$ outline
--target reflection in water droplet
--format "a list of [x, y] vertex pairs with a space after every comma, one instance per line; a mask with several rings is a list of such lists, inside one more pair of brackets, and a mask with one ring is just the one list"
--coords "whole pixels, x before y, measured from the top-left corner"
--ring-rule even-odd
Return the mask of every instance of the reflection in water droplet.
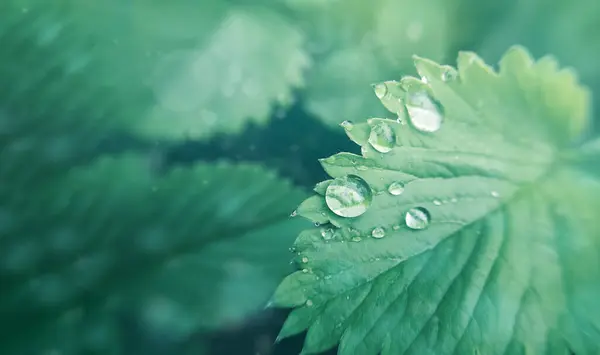
[[374, 85], [374, 91], [376, 95], [379, 99], [382, 99], [387, 93], [387, 86], [383, 83], [379, 83]]
[[351, 121], [347, 120], [346, 120], [341, 123], [340, 122], [340, 126], [347, 130], [347, 131], [351, 131], [353, 129], [354, 125]]
[[440, 106], [425, 92], [421, 92], [410, 95], [406, 107], [412, 125], [417, 129], [424, 132], [434, 132], [440, 129], [443, 119], [443, 117]]
[[405, 222], [408, 227], [412, 229], [424, 229], [428, 227], [430, 220], [430, 214], [426, 209], [421, 207], [416, 207], [418, 208], [413, 208], [409, 210], [406, 214], [405, 218]]
[[388, 192], [392, 195], [397, 196], [403, 193], [404, 191], [404, 184], [398, 181], [391, 183], [388, 187]]
[[385, 232], [383, 228], [382, 227], [378, 227], [374, 229], [373, 228], [372, 234], [371, 232], [373, 238], [375, 238], [379, 239], [384, 237], [385, 236]]
[[439, 200], [433, 200], [433, 204], [437, 206], [443, 205], [441, 204], [443, 203]]
[[396, 136], [394, 131], [389, 125], [384, 122], [379, 122], [372, 127], [368, 140], [372, 147], [378, 151], [382, 153], [386, 153], [392, 150], [395, 145], [396, 141]]
[[324, 228], [322, 229], [321, 230], [321, 236], [322, 236], [324, 240], [329, 240], [333, 238], [334, 234], [334, 233], [333, 229], [329, 228]]
[[441, 78], [444, 82], [448, 82], [456, 80], [458, 77], [458, 72], [453, 67], [449, 66], [443, 66], [442, 69], [442, 74]]
[[329, 184], [326, 190], [325, 197], [326, 203], [333, 213], [339, 216], [346, 217], [357, 217], [365, 213], [371, 204], [372, 200], [372, 191], [368, 184], [360, 177], [353, 175], [346, 176], [337, 178]]
[[491, 194], [493, 197], [497, 198], [501, 195], [496, 191], [492, 191]]

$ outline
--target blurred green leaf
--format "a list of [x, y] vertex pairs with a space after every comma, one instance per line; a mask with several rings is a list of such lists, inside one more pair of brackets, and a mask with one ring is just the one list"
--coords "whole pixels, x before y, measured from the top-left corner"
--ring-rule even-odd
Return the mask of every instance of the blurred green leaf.
[[596, 301], [600, 295], [600, 229], [596, 221], [600, 208], [600, 182], [571, 167], [564, 157], [573, 155], [571, 145], [585, 130], [588, 123], [588, 92], [577, 83], [573, 72], [559, 69], [554, 59], [546, 57], [534, 62], [523, 48], [515, 46], [504, 55], [497, 73], [472, 52], [462, 52], [458, 58], [458, 70], [416, 57], [416, 68], [424, 80], [408, 77], [399, 82], [387, 82], [376, 87], [384, 104], [394, 101], [404, 103], [406, 111], [399, 121], [372, 118], [365, 123], [343, 125], [351, 139], [362, 146], [362, 156], [342, 152], [321, 161], [333, 181], [299, 206], [297, 213], [323, 225], [319, 228], [302, 231], [294, 245], [303, 269], [286, 277], [271, 300], [276, 307], [295, 307], [281, 330], [280, 339], [308, 329], [303, 354], [317, 353], [339, 345], [338, 354], [566, 354], [591, 354], [600, 351], [600, 315]]
[[368, 2], [358, 0], [344, 1], [335, 0], [329, 1], [287, 0], [288, 4], [295, 12], [299, 22], [308, 34], [308, 48], [317, 58], [308, 75], [306, 89], [307, 108], [322, 119], [325, 124], [335, 126], [344, 120], [363, 121], [365, 117], [384, 114], [375, 96], [370, 95], [370, 84], [392, 77], [399, 77], [415, 72], [410, 56], [417, 54], [443, 60], [448, 43], [447, 32], [447, 17], [444, 10], [446, 3], [436, 0], [417, 1], [413, 0], [380, 0]]
[[[105, 120], [119, 124], [119, 128], [139, 133], [150, 138], [182, 139], [187, 137], [203, 139], [218, 133], [233, 133], [241, 131], [248, 122], [266, 123], [274, 105], [288, 106], [292, 101], [292, 89], [303, 84], [303, 71], [310, 61], [302, 49], [304, 35], [280, 14], [264, 6], [250, 6], [234, 5], [224, 0], [200, 1], [184, 0], [173, 2], [145, 1], [71, 1], [59, 5], [29, 0], [11, 0], [0, 8], [0, 35], [8, 42], [0, 58], [11, 93], [3, 95], [11, 100], [15, 97], [46, 109], [53, 106], [51, 99], [75, 96], [77, 102], [91, 106], [88, 115], [110, 104], [113, 111]], [[74, 85], [72, 73], [77, 73], [89, 86]], [[55, 116], [61, 116], [65, 109], [61, 106], [54, 108]], [[89, 126], [91, 120], [83, 120]]]
[[504, 49], [513, 44], [520, 44], [526, 46], [536, 56], [551, 54], [564, 64], [575, 68], [583, 83], [593, 88], [595, 93], [595, 100], [600, 99], [600, 68], [597, 64], [597, 58], [600, 51], [600, 27], [598, 23], [600, 16], [600, 2], [593, 0], [574, 0], [570, 1], [558, 0], [545, 1], [539, 0], [530, 0], [526, 1], [518, 1], [504, 21], [494, 32], [489, 35], [478, 51], [487, 61], [496, 61], [501, 56]]
[[[39, 351], [65, 347], [81, 351], [109, 352], [105, 347], [114, 345], [115, 319], [108, 316], [124, 308], [139, 312], [147, 327], [180, 340], [199, 330], [237, 324], [250, 314], [262, 308], [280, 279], [289, 272], [287, 248], [299, 231], [308, 226], [308, 222], [289, 219], [289, 213], [305, 195], [270, 172], [254, 165], [219, 163], [176, 168], [163, 176], [157, 176], [148, 161], [134, 155], [118, 158], [101, 158], [91, 166], [74, 169], [65, 177], [48, 186], [31, 189], [27, 196], [13, 197], [10, 204], [3, 205], [4, 217], [9, 218], [0, 235], [0, 281], [3, 291], [0, 297], [2, 347], [32, 346]], [[87, 332], [102, 334], [103, 338], [95, 342], [88, 341]], [[59, 334], [42, 342], [42, 334]]]

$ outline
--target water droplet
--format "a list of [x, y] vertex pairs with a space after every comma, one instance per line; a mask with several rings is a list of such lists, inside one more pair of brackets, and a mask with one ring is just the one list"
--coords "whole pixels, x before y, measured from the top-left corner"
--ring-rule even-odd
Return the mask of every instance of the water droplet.
[[429, 81], [426, 76], [422, 76], [421, 79], [421, 80], [424, 84], [428, 84], [429, 82]]
[[293, 253], [297, 252], [296, 251], [296, 248], [294, 247], [290, 247], [288, 250]]
[[297, 215], [297, 210], [294, 210], [290, 215], [290, 217], [296, 217]]
[[381, 99], [387, 94], [388, 90], [386, 85], [384, 84], [386, 83], [378, 83], [373, 86], [374, 90], [375, 93], [378, 98]]
[[400, 225], [395, 225], [391, 228], [395, 231], [396, 231], [400, 229]]
[[309, 307], [313, 306], [313, 301], [309, 300], [306, 301], [306, 306]]
[[368, 170], [368, 167], [363, 165], [360, 165], [356, 166], [356, 169], [360, 171], [364, 171]]
[[371, 232], [373, 238], [375, 238], [379, 239], [384, 237], [385, 236], [385, 232], [383, 228], [382, 227], [378, 227], [374, 229], [373, 228], [372, 234]]
[[388, 187], [388, 192], [392, 195], [397, 196], [403, 193], [404, 191], [404, 184], [398, 181], [391, 183]]
[[368, 140], [372, 147], [378, 151], [382, 153], [386, 153], [392, 150], [395, 145], [396, 141], [396, 136], [394, 131], [389, 125], [384, 122], [379, 122], [372, 127]]
[[308, 263], [309, 260], [308, 257], [304, 256], [306, 257], [302, 257], [301, 261], [304, 263]]
[[368, 184], [360, 177], [353, 175], [346, 176], [337, 178], [327, 187], [325, 195], [326, 204], [330, 208], [332, 212], [339, 216], [346, 217], [358, 217], [367, 211], [372, 201], [372, 191]]
[[443, 205], [441, 204], [443, 203], [439, 200], [433, 200], [433, 204], [437, 206]]
[[452, 203], [457, 203], [458, 201], [458, 199], [456, 198], [451, 198], [450, 201]]
[[456, 80], [458, 76], [457, 70], [450, 66], [443, 66], [442, 69], [442, 74], [441, 78], [444, 82], [448, 82]]
[[324, 278], [326, 280], [328, 280], [332, 278], [332, 276], [330, 275], [325, 275]]
[[322, 236], [324, 240], [329, 240], [333, 238], [334, 234], [334, 233], [333, 229], [329, 228], [324, 228], [322, 229], [321, 230], [321, 236]]
[[425, 229], [429, 225], [430, 219], [430, 215], [427, 209], [420, 207], [410, 209], [406, 214], [405, 221], [407, 226], [412, 229]]
[[443, 117], [440, 106], [425, 92], [421, 92], [410, 95], [408, 102], [406, 104], [406, 108], [412, 124], [416, 129], [425, 132], [434, 132], [440, 129], [443, 119]]
[[356, 236], [351, 239], [353, 242], [359, 242], [363, 239], [359, 236]]
[[350, 121], [349, 120], [345, 120], [339, 125], [348, 131], [350, 131], [354, 128], [354, 124]]
[[304, 273], [308, 273], [309, 270], [307, 268], [303, 268], [305, 269], [302, 269], [303, 274]]
[[320, 223], [318, 222], [314, 222], [314, 226], [317, 227], [321, 226], [320, 225]]
[[496, 191], [492, 191], [491, 194], [493, 197], [497, 198], [501, 195]]

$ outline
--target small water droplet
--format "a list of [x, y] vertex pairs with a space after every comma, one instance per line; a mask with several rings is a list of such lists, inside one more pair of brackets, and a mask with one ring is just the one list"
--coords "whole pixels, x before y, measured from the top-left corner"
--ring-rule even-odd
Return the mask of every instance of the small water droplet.
[[356, 169], [360, 171], [364, 171], [368, 170], [368, 167], [363, 165], [360, 165], [356, 166]]
[[333, 229], [329, 228], [324, 228], [322, 229], [321, 230], [321, 236], [322, 236], [324, 240], [330, 240], [333, 238], [334, 234], [334, 233]]
[[396, 231], [400, 229], [400, 225], [395, 225], [391, 228], [395, 231]]
[[398, 181], [391, 183], [388, 187], [388, 192], [392, 195], [397, 196], [403, 193], [404, 191], [404, 184]]
[[345, 129], [345, 130], [350, 131], [354, 128], [354, 124], [350, 121], [349, 120], [345, 120], [339, 125]]
[[290, 217], [296, 217], [297, 215], [297, 210], [294, 210], [290, 215]]
[[388, 90], [386, 85], [384, 84], [386, 83], [378, 83], [373, 86], [375, 94], [376, 94], [377, 98], [381, 99], [387, 94]]
[[308, 263], [309, 260], [308, 257], [304, 256], [306, 257], [302, 257], [301, 261], [304, 263]]
[[384, 237], [385, 235], [385, 230], [381, 227], [376, 227], [378, 228], [374, 228], [371, 234], [372, 234], [372, 237], [375, 238], [379, 239]]
[[309, 307], [313, 306], [313, 301], [309, 300], [306, 301], [306, 306]]
[[303, 268], [302, 271], [304, 273], [308, 273], [309, 270], [307, 268]]
[[332, 278], [332, 276], [330, 275], [325, 275], [324, 278], [326, 280], [328, 280]]
[[491, 196], [497, 198], [501, 195], [496, 191], [491, 191]]
[[325, 197], [326, 203], [333, 213], [339, 216], [346, 217], [357, 217], [365, 213], [371, 204], [373, 195], [370, 186], [361, 178], [354, 175], [349, 175], [334, 179], [326, 189]]
[[363, 239], [359, 236], [356, 236], [351, 239], [353, 242], [359, 242]]
[[451, 198], [450, 201], [452, 203], [457, 203], [458, 201], [458, 199], [456, 198]]
[[372, 128], [369, 136], [368, 141], [374, 149], [382, 153], [386, 153], [391, 151], [395, 145], [396, 141], [396, 136], [394, 131], [389, 125], [384, 122], [380, 122], [375, 124]]
[[441, 77], [442, 81], [447, 82], [453, 81], [457, 79], [458, 78], [458, 74], [456, 70], [452, 67], [448, 66], [443, 66], [442, 69], [442, 75]]
[[405, 105], [412, 124], [416, 129], [425, 132], [435, 132], [441, 128], [443, 117], [440, 106], [425, 92], [419, 92], [409, 96], [409, 100]]
[[317, 227], [321, 226], [320, 225], [320, 223], [318, 222], [314, 222], [314, 226]]
[[428, 84], [429, 82], [429, 81], [426, 76], [422, 76], [421, 79], [421, 80], [424, 84]]
[[430, 214], [426, 209], [421, 207], [411, 208], [406, 214], [405, 218], [405, 222], [408, 227], [412, 229], [425, 229], [429, 225], [430, 219]]
[[436, 199], [437, 200], [433, 200], [433, 204], [437, 206], [443, 205], [442, 204], [442, 202], [441, 201]]
[[290, 247], [289, 250], [290, 252], [295, 253], [296, 252], [296, 248], [294, 247]]

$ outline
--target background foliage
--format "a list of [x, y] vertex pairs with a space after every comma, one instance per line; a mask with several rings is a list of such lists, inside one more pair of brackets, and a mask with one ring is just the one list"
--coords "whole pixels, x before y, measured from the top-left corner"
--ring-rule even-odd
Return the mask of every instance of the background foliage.
[[474, 50], [492, 64], [513, 44], [525, 45], [535, 57], [553, 53], [562, 65], [574, 67], [585, 85], [591, 89], [594, 103], [599, 102], [600, 4], [594, 0], [529, 0], [497, 2], [466, 0], [254, 0], [176, 0], [79, 1], [5, 0], [0, 5], [0, 320], [0, 352], [10, 354], [235, 354], [299, 353], [301, 338], [286, 340], [274, 348], [272, 344], [286, 313], [262, 309], [278, 282], [292, 270], [287, 249], [309, 222], [287, 218], [318, 181], [327, 178], [316, 160], [339, 151], [358, 152], [336, 126], [345, 120], [364, 122], [370, 117], [388, 117], [369, 84], [415, 74], [411, 56], [415, 54], [454, 66], [458, 50]]

